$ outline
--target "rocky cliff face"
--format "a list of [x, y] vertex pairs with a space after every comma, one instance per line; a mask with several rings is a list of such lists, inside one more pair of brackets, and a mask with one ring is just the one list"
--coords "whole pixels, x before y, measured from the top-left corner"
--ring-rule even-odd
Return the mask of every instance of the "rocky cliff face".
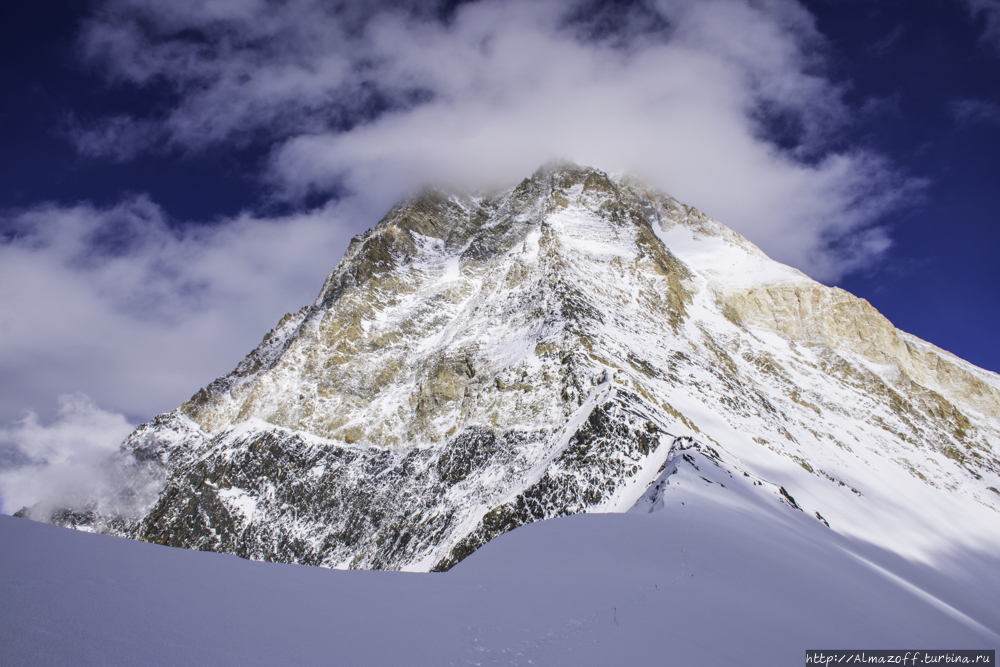
[[880, 521], [895, 521], [915, 534], [924, 526], [900, 501], [971, 504], [991, 518], [1000, 515], [1000, 379], [895, 328], [866, 302], [774, 262], [736, 233], [635, 180], [568, 164], [545, 167], [510, 191], [476, 197], [428, 191], [396, 206], [376, 227], [355, 239], [312, 305], [285, 317], [233, 372], [198, 392], [185, 405], [138, 428], [123, 445], [123, 456], [163, 480], [156, 503], [131, 520], [101, 509], [59, 515], [48, 519], [175, 546], [230, 552], [249, 558], [342, 567], [445, 570], [493, 537], [528, 522], [571, 513], [651, 509], [679, 466], [691, 469], [708, 485], [743, 484], [849, 534], [878, 541]]

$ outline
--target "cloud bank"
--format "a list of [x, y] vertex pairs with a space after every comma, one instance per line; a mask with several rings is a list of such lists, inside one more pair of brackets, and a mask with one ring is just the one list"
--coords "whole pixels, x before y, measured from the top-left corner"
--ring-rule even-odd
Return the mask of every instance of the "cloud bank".
[[0, 348], [0, 425], [18, 418], [24, 409], [32, 409], [46, 419], [53, 417], [55, 395], [85, 392], [100, 405], [139, 421], [177, 406], [209, 381], [231, 369], [285, 313], [312, 302], [326, 274], [338, 261], [350, 239], [337, 213], [329, 208], [278, 219], [259, 219], [248, 214], [213, 225], [183, 225], [170, 220], [160, 207], [141, 195], [104, 210], [84, 203], [73, 207], [39, 206], [1, 221], [7, 234], [0, 238]]
[[137, 151], [203, 150], [214, 146], [264, 141], [273, 148], [267, 178], [278, 196], [297, 202], [307, 193], [346, 193], [375, 219], [401, 195], [428, 182], [472, 186], [513, 184], [551, 158], [563, 158], [613, 171], [633, 171], [748, 236], [771, 255], [825, 281], [866, 266], [889, 246], [887, 235], [876, 228], [880, 217], [918, 189], [877, 154], [837, 144], [838, 132], [852, 121], [840, 84], [824, 74], [824, 42], [810, 13], [793, 0], [668, 0], [622, 3], [485, 0], [452, 7], [430, 3], [335, 3], [294, 0], [277, 5], [268, 2], [110, 0], [87, 26], [81, 42], [88, 61], [116, 85], [168, 88], [174, 101], [156, 114], [140, 117], [117, 116], [76, 134], [81, 151], [120, 159]]

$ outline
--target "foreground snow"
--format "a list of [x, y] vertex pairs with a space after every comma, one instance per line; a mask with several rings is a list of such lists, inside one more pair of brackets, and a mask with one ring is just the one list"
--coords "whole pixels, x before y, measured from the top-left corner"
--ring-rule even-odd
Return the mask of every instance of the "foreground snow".
[[696, 473], [681, 467], [661, 489], [657, 512], [578, 515], [526, 525], [495, 539], [446, 574], [333, 570], [247, 561], [228, 555], [175, 549], [0, 516], [0, 665], [277, 665], [692, 665], [803, 664], [806, 648], [996, 648], [1000, 642], [1000, 556], [941, 546], [931, 563], [917, 563], [865, 543], [851, 541], [787, 505], [770, 502], [741, 484], [706, 484]]

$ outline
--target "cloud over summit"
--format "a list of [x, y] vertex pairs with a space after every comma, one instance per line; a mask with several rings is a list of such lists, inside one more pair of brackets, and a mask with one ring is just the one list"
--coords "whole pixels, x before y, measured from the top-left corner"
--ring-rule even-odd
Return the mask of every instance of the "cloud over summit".
[[825, 280], [864, 266], [888, 246], [886, 234], [871, 230], [882, 214], [916, 188], [883, 159], [859, 147], [835, 148], [838, 130], [851, 122], [851, 109], [843, 102], [843, 86], [825, 75], [824, 43], [809, 12], [792, 0], [673, 0], [615, 3], [494, 0], [456, 4], [411, 3], [237, 2], [222, 1], [162, 3], [145, 0], [111, 0], [96, 14], [81, 36], [87, 60], [116, 85], [169, 89], [173, 101], [153, 114], [128, 119], [143, 131], [131, 132], [121, 115], [78, 133], [78, 145], [89, 153], [120, 157], [121, 150], [206, 150], [229, 143], [263, 142], [272, 154], [265, 178], [279, 197], [298, 202], [307, 194], [348, 193], [370, 219], [356, 221], [360, 232], [405, 193], [430, 181], [472, 186], [513, 183], [556, 156], [607, 169], [635, 171], [686, 203], [693, 204], [747, 235], [771, 255]]

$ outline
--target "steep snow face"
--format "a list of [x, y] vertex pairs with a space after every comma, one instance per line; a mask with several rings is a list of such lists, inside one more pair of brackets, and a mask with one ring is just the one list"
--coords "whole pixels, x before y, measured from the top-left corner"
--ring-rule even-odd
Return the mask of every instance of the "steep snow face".
[[96, 514], [71, 516], [73, 522], [166, 544], [232, 552], [251, 558], [364, 568], [447, 569], [500, 533], [536, 520], [573, 513], [655, 509], [678, 469], [692, 471], [710, 488], [736, 485], [842, 533], [930, 561], [942, 538], [991, 549], [1000, 535], [1000, 378], [898, 331], [865, 302], [772, 261], [740, 235], [632, 179], [566, 164], [542, 169], [509, 192], [473, 197], [430, 192], [396, 206], [379, 225], [354, 241], [313, 305], [285, 318], [237, 368], [128, 440], [125, 449], [162, 462], [165, 489], [143, 520], [129, 523]]

